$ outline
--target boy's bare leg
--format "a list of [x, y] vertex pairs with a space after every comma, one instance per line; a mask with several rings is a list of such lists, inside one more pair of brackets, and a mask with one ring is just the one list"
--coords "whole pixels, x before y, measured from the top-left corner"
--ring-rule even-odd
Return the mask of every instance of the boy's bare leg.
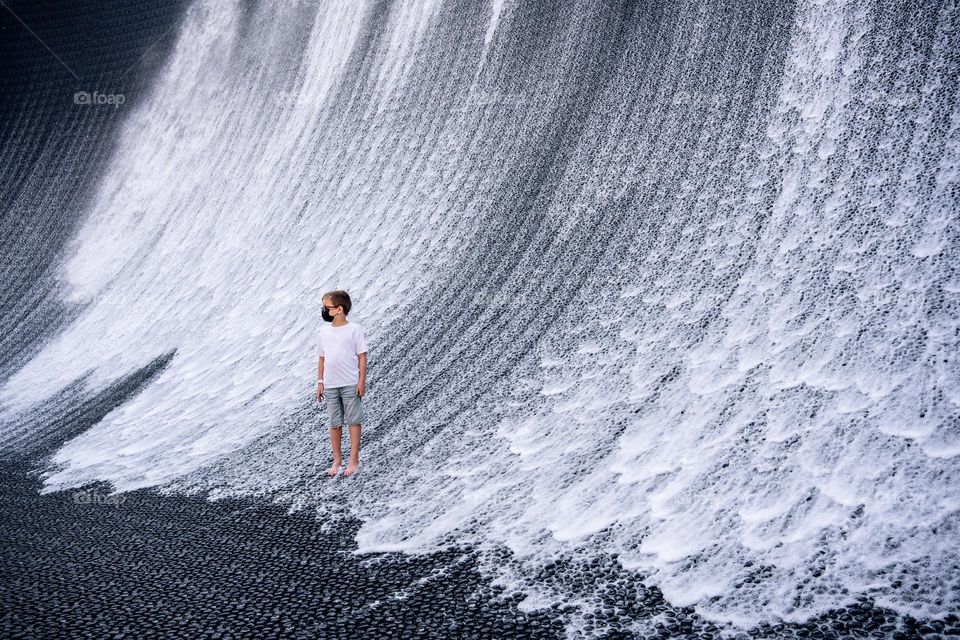
[[359, 456], [361, 429], [361, 424], [349, 424], [350, 436], [350, 456], [348, 464], [344, 472], [344, 476], [350, 476], [355, 472], [359, 463]]
[[341, 441], [342, 433], [342, 426], [338, 426], [329, 428], [333, 455], [333, 465], [327, 469], [328, 476], [334, 476], [337, 474], [342, 463]]

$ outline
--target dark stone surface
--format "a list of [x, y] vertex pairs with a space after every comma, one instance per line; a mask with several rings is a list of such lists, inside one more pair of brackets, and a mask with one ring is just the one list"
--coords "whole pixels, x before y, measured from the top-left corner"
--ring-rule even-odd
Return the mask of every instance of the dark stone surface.
[[[199, 496], [166, 497], [149, 488], [124, 494], [110, 502], [103, 484], [43, 495], [28, 462], [9, 458], [0, 464], [0, 539], [0, 638], [225, 638], [254, 637], [337, 638], [563, 638], [565, 613], [573, 608], [557, 606], [528, 615], [513, 606], [524, 597], [519, 593], [505, 595], [478, 574], [476, 554], [470, 548], [419, 556], [388, 553], [353, 555], [357, 521], [320, 522], [308, 510], [288, 515], [285, 507], [252, 500], [208, 501]], [[587, 616], [586, 629], [606, 639], [638, 637], [627, 629], [632, 621], [659, 615], [654, 638], [718, 638], [721, 630], [686, 608], [672, 608], [655, 589], [645, 587], [636, 574], [620, 572], [611, 558], [577, 566], [561, 561], [544, 569], [538, 579], [582, 595], [599, 590], [605, 604], [599, 614]], [[763, 626], [740, 636], [762, 638], [897, 638], [960, 636], [957, 617], [928, 621], [900, 618], [865, 601], [801, 625]]]
[[544, 612], [533, 616], [518, 612], [508, 599], [495, 604], [481, 581], [471, 553], [447, 552], [417, 558], [393, 553], [364, 556], [351, 555], [357, 522], [321, 523], [306, 511], [287, 516], [286, 508], [243, 500], [208, 501], [199, 497], [163, 497], [148, 489], [122, 494], [122, 502], [95, 501], [108, 493], [105, 484], [39, 496], [39, 482], [27, 476], [24, 464], [7, 461], [0, 466], [0, 534], [3, 540], [0, 582], [0, 636], [5, 638], [90, 637], [207, 637], [211, 638], [264, 637], [368, 638], [397, 637], [496, 637], [557, 638], [563, 628], [557, 616]]

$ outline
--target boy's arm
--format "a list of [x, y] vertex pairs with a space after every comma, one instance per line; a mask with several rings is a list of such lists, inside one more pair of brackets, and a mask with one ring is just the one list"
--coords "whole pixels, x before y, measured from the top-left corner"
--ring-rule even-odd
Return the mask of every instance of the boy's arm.
[[318, 385], [323, 382], [323, 378], [325, 355], [325, 351], [323, 343], [322, 331], [317, 338], [318, 367], [318, 380], [317, 378]]
[[362, 329], [358, 327], [358, 329], [355, 333], [355, 350], [357, 353], [359, 361], [359, 385], [365, 385], [367, 359], [367, 346]]

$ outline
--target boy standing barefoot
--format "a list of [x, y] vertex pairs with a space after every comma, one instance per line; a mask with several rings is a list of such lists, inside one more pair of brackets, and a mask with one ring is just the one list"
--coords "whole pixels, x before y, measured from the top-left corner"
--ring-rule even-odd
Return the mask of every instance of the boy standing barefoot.
[[318, 400], [322, 400], [326, 392], [333, 460], [333, 465], [326, 470], [329, 476], [336, 476], [342, 463], [341, 443], [342, 425], [345, 421], [349, 425], [351, 450], [344, 476], [351, 476], [356, 472], [359, 464], [359, 451], [363, 410], [361, 399], [365, 392], [367, 349], [362, 330], [357, 324], [348, 322], [347, 317], [352, 305], [349, 295], [344, 290], [335, 290], [324, 295], [322, 317], [328, 324], [322, 325], [319, 333]]

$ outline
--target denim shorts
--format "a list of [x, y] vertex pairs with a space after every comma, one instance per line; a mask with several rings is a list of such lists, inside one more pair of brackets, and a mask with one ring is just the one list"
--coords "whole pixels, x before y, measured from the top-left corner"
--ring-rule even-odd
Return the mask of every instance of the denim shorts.
[[331, 428], [339, 427], [343, 424], [351, 425], [363, 423], [363, 409], [360, 396], [357, 395], [357, 384], [352, 384], [344, 386], [324, 388], [324, 394], [327, 404], [329, 416], [329, 423]]

